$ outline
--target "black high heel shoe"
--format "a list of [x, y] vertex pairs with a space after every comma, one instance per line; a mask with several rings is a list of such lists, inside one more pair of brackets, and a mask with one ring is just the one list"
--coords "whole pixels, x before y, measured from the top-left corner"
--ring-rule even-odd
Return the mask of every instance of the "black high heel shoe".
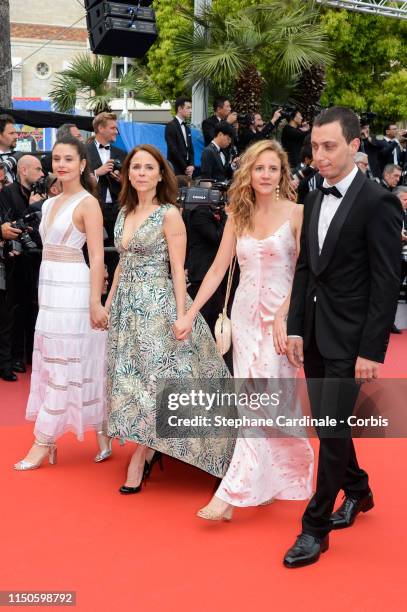
[[146, 476], [146, 480], [150, 477], [153, 467], [155, 463], [159, 463], [160, 471], [163, 471], [164, 468], [163, 463], [163, 456], [161, 452], [157, 451], [156, 450], [150, 462], [146, 461], [145, 460], [145, 465], [144, 469]]
[[129, 487], [125, 485], [121, 486], [119, 490], [120, 494], [127, 495], [139, 493], [141, 491], [143, 484], [143, 482], [145, 486], [148, 478], [148, 470], [146, 470], [146, 466], [145, 464], [143, 471], [142, 479], [141, 480], [140, 484], [136, 487]]

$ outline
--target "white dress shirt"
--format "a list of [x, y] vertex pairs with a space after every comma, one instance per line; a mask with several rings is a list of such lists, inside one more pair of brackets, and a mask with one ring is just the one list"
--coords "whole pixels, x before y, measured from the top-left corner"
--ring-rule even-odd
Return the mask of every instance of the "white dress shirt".
[[[104, 164], [111, 158], [110, 147], [110, 145], [106, 145], [110, 148], [108, 149], [102, 148], [98, 148], [101, 143], [99, 143], [96, 138], [94, 142], [101, 160], [103, 165]], [[112, 203], [112, 198], [109, 189], [107, 189], [106, 194], [106, 203]], [[100, 180], [98, 179], [100, 178], [95, 175], [97, 180]]]
[[185, 123], [184, 119], [179, 117], [180, 116], [176, 115], [176, 119], [179, 121], [182, 133], [183, 133], [184, 140], [187, 147], [188, 147], [187, 135]]
[[224, 154], [220, 147], [217, 144], [213, 139], [212, 143], [216, 148], [220, 156], [223, 165], [224, 167], [226, 163], [226, 159]]
[[[358, 171], [358, 167], [355, 165], [349, 174], [335, 185], [341, 194], [340, 198], [330, 194], [324, 196], [322, 200], [318, 224], [318, 234], [319, 252], [320, 254], [330, 225], [330, 224], [341, 203], [343, 198], [354, 179]], [[329, 187], [331, 186], [325, 178], [323, 185], [325, 187]], [[288, 338], [301, 338], [301, 336], [295, 335], [289, 335]], [[317, 301], [315, 296], [313, 301]]]
[[[318, 231], [319, 253], [321, 252], [328, 230], [333, 218], [341, 203], [343, 198], [354, 179], [358, 171], [356, 164], [351, 172], [334, 186], [341, 192], [342, 198], [340, 198], [330, 194], [323, 197], [321, 204], [318, 226]], [[325, 178], [323, 185], [325, 187], [329, 187], [331, 186]]]
[[[397, 165], [399, 164], [397, 153], [397, 145], [393, 150], [393, 162], [396, 166]], [[384, 141], [385, 140], [388, 142], [396, 142], [398, 146], [399, 145], [400, 145], [399, 141], [396, 139], [389, 139], [388, 137], [384, 137]]]

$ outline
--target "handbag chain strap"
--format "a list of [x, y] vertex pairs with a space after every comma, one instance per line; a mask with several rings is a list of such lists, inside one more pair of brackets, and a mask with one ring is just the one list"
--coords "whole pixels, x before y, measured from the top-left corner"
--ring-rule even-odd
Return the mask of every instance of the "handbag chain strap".
[[227, 316], [227, 308], [229, 300], [233, 278], [234, 273], [236, 264], [236, 255], [232, 255], [232, 256], [229, 268], [227, 285], [226, 292], [225, 301], [223, 311], [223, 316]]

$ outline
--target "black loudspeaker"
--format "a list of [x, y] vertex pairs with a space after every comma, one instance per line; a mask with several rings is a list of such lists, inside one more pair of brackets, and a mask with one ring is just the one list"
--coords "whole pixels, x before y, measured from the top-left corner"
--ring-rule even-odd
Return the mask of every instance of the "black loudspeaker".
[[[87, 11], [96, 5], [101, 3], [101, 0], [84, 0], [84, 7]], [[141, 1], [136, 4], [138, 4], [143, 7], [147, 7], [151, 5], [153, 1], [154, 0], [141, 0]], [[127, 0], [115, 0], [116, 3], [125, 4], [130, 4], [132, 3]], [[134, 5], [134, 0], [133, 3]]]
[[105, 17], [89, 31], [89, 37], [91, 50], [96, 54], [127, 57], [132, 58], [142, 58], [157, 39], [158, 35], [155, 22], [144, 21], [135, 19], [123, 19], [111, 17]]
[[153, 9], [148, 7], [140, 7], [134, 4], [123, 4], [104, 0], [89, 10], [86, 17], [88, 30], [90, 30], [97, 26], [101, 20], [107, 17], [113, 17], [132, 20], [138, 20], [155, 22], [155, 14]]

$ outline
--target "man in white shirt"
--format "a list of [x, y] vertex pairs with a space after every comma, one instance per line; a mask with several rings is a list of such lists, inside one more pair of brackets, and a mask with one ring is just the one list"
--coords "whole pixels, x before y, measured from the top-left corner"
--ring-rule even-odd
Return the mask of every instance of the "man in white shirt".
[[[309, 503], [302, 519], [302, 532], [284, 557], [285, 567], [299, 567], [318, 561], [321, 552], [328, 550], [330, 530], [351, 527], [359, 513], [369, 511], [374, 505], [367, 474], [358, 464], [348, 419], [352, 415], [360, 388], [359, 382], [378, 378], [379, 364], [384, 361], [399, 294], [402, 213], [397, 198], [366, 177], [355, 165], [354, 156], [360, 146], [360, 127], [358, 118], [349, 108], [333, 107], [321, 112], [314, 122], [311, 139], [313, 157], [324, 180], [322, 185], [305, 198], [301, 248], [294, 278], [287, 324], [287, 355], [290, 362], [298, 367], [304, 366], [313, 417], [335, 420], [337, 425], [317, 428], [320, 444], [317, 485], [315, 494]], [[332, 514], [337, 494], [343, 488], [346, 498], [339, 509]]]

